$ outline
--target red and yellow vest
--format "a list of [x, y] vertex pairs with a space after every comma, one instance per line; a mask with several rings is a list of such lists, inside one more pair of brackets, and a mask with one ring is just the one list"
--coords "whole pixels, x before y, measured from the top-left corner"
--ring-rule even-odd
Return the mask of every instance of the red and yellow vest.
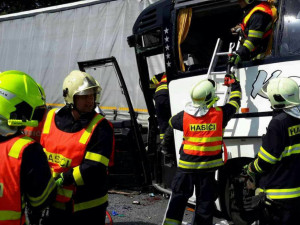
[[[74, 173], [78, 175], [80, 180], [81, 178], [79, 167], [86, 153], [86, 148], [92, 135], [94, 130], [97, 126], [104, 118], [104, 117], [99, 114], [96, 114], [90, 123], [86, 128], [74, 133], [69, 133], [62, 131], [58, 129], [55, 123], [55, 111], [58, 109], [53, 109], [48, 112], [46, 120], [44, 125], [42, 134], [41, 139], [41, 144], [44, 148], [44, 152], [46, 153], [49, 165], [51, 169], [52, 175], [54, 178], [59, 176], [59, 174], [67, 171], [71, 168], [74, 168], [73, 175], [74, 176]], [[68, 202], [71, 198], [72, 194], [75, 189], [74, 184], [69, 186], [64, 186], [58, 190], [56, 201], [62, 203]], [[76, 177], [74, 177], [75, 181], [76, 181]]]
[[25, 224], [25, 216], [24, 211], [25, 207], [24, 196], [21, 192], [20, 188], [22, 156], [25, 148], [32, 143], [34, 143], [34, 140], [24, 135], [20, 135], [7, 141], [0, 143], [0, 160], [1, 158], [0, 168], [0, 225], [20, 225]]
[[205, 169], [217, 167], [224, 165], [222, 158], [222, 148], [223, 136], [222, 134], [223, 130], [222, 126], [223, 120], [223, 113], [221, 108], [217, 107], [215, 108], [211, 108], [205, 116], [201, 117], [195, 117], [184, 112], [183, 121], [183, 136], [182, 149], [178, 166], [183, 169]]

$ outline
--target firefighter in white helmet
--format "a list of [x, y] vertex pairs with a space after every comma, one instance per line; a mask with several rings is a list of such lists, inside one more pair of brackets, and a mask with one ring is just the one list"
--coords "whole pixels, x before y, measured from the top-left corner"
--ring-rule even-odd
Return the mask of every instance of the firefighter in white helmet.
[[215, 171], [225, 164], [222, 158], [223, 130], [226, 126], [228, 122], [239, 109], [241, 96], [241, 90], [239, 82], [235, 79], [231, 86], [230, 102], [220, 107], [213, 107], [213, 104], [219, 99], [216, 95], [216, 83], [212, 80], [208, 79], [201, 81], [192, 88], [191, 93], [192, 102], [187, 103], [185, 109], [169, 119], [169, 127], [166, 132], [163, 144], [167, 146], [172, 133], [172, 129], [183, 131], [183, 141], [180, 150], [180, 156], [177, 170], [172, 183], [172, 193], [163, 224], [166, 225], [180, 225], [182, 221], [188, 199], [193, 195], [194, 187], [196, 191], [196, 204], [194, 220], [192, 224], [213, 224], [214, 201], [216, 196]]
[[[229, 62], [228, 67], [235, 66], [241, 61], [257, 60], [264, 59], [266, 56], [271, 54], [272, 47], [273, 31], [274, 24], [277, 19], [277, 11], [274, 5], [274, 0], [267, 0], [263, 1], [257, 0], [238, 0], [239, 5], [243, 10], [243, 17], [242, 22], [235, 27], [231, 29], [232, 34], [237, 34], [241, 36], [241, 44], [238, 50], [233, 54], [229, 58]], [[225, 77], [225, 85], [228, 81], [229, 77]]]
[[52, 172], [61, 191], [57, 195], [55, 204], [50, 209], [49, 213], [50, 217], [46, 219], [48, 224], [105, 224], [106, 208], [108, 203], [107, 184], [107, 168], [114, 144], [114, 136], [112, 124], [101, 115], [95, 112], [95, 107], [99, 104], [101, 88], [98, 82], [90, 75], [84, 72], [74, 70], [65, 79], [63, 85], [63, 96], [67, 105], [59, 110], [55, 109], [50, 110], [46, 119], [41, 138], [41, 142], [48, 157], [48, 162], [52, 170]]
[[[254, 189], [257, 187], [260, 194], [246, 200], [244, 208], [256, 210], [261, 213], [260, 220], [260, 224], [272, 225], [275, 224], [282, 224], [289, 225], [299, 223], [300, 207], [300, 179], [299, 175], [300, 167], [300, 155], [299, 151], [300, 141], [300, 110], [299, 87], [297, 83], [292, 78], [276, 78], [271, 80], [262, 88], [262, 92], [268, 98], [275, 113], [267, 128], [267, 132], [262, 139], [262, 144], [256, 158], [248, 165], [245, 168], [249, 176], [248, 187]], [[264, 204], [267, 200], [268, 204]], [[262, 205], [257, 204], [258, 202]]]
[[41, 92], [37, 83], [27, 74], [21, 71], [5, 71], [0, 74], [0, 170], [0, 225], [25, 225], [25, 204], [35, 212], [39, 212], [55, 199], [56, 189], [55, 182], [51, 175], [46, 156], [41, 145], [22, 133], [23, 126], [37, 126], [39, 121], [42, 117], [44, 108], [44, 103]]

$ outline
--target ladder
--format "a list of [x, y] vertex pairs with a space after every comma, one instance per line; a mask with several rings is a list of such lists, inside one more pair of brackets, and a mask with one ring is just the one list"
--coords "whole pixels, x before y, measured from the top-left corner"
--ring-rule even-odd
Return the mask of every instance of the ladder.
[[[234, 50], [236, 50], [239, 48], [240, 44], [240, 38], [239, 40], [237, 44], [236, 44], [233, 42], [230, 43], [228, 52], [220, 52], [220, 51], [222, 44], [222, 40], [219, 38], [218, 37], [216, 44], [211, 60], [208, 70], [207, 74], [207, 78], [210, 79], [211, 79], [217, 82], [217, 79], [219, 82], [217, 83], [222, 83], [223, 81], [224, 76], [226, 75], [227, 71], [215, 71], [215, 68], [217, 64], [219, 56], [227, 56], [228, 58], [228, 55], [234, 53]], [[219, 97], [219, 95], [224, 95], [224, 98], [219, 98], [222, 99], [223, 99], [223, 105], [228, 101], [230, 90], [230, 88], [226, 87], [225, 87], [221, 89], [223, 90], [217, 90], [216, 93]], [[221, 78], [217, 78], [216, 74], [217, 75], [225, 75]], [[235, 68], [230, 68], [230, 70], [232, 73], [234, 69], [235, 71]]]

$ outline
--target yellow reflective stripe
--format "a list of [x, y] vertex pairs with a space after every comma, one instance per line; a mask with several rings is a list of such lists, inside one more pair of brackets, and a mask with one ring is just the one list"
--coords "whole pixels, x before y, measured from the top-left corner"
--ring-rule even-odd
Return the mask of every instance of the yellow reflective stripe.
[[160, 134], [160, 139], [163, 139], [165, 134]]
[[173, 126], [171, 122], [171, 121], [173, 117], [173, 116], [169, 119], [168, 123], [173, 129]]
[[164, 225], [181, 225], [181, 221], [176, 220], [172, 219], [166, 218], [163, 224]]
[[94, 120], [92, 120], [87, 128], [81, 137], [79, 141], [79, 143], [84, 144], [86, 144], [87, 141], [90, 136], [93, 129], [96, 125], [103, 117], [102, 115], [98, 114], [97, 116], [92, 119]]
[[34, 140], [29, 137], [25, 136], [21, 138], [16, 141], [11, 148], [8, 155], [11, 157], [18, 159], [19, 157], [20, 152], [24, 146], [33, 141]]
[[239, 105], [236, 101], [232, 101], [232, 100], [227, 103], [230, 104], [236, 108], [236, 111], [240, 110], [239, 109]]
[[234, 97], [238, 97], [241, 98], [241, 94], [242, 95], [240, 91], [232, 91], [230, 94], [230, 99]]
[[159, 82], [155, 76], [152, 78], [152, 81], [156, 86]]
[[253, 30], [249, 30], [248, 37], [262, 38], [264, 33], [265, 32]]
[[261, 192], [265, 192], [270, 199], [280, 199], [295, 198], [300, 197], [300, 187], [295, 188], [279, 189], [260, 189], [258, 190]]
[[262, 7], [256, 7], [252, 9], [249, 14], [245, 17], [244, 22], [246, 25], [248, 22], [248, 21], [252, 15], [255, 11], [260, 10], [265, 12], [265, 9]]
[[285, 149], [282, 154], [282, 157], [286, 157], [291, 155], [294, 154], [299, 154], [300, 152], [300, 144], [296, 144], [292, 146], [285, 147]]
[[80, 186], [84, 185], [84, 182], [82, 177], [81, 174], [79, 166], [77, 166], [73, 168], [73, 176], [74, 180], [78, 186]]
[[30, 203], [33, 207], [36, 207], [44, 203], [55, 188], [56, 186], [54, 179], [51, 177], [45, 189], [41, 195], [37, 197], [32, 197], [28, 195], [27, 196]]
[[203, 162], [189, 162], [181, 160], [180, 159], [178, 165], [180, 168], [189, 169], [203, 169], [216, 167], [224, 165], [223, 160], [221, 159], [216, 159], [218, 160], [214, 160]]
[[0, 210], [0, 221], [14, 220], [18, 220], [20, 219], [22, 215], [21, 212], [12, 211], [4, 210]]
[[246, 39], [243, 45], [244, 46], [249, 49], [250, 52], [254, 50], [255, 47], [251, 41], [247, 40]]
[[157, 88], [155, 92], [159, 91], [163, 89], [168, 89], [167, 84], [164, 84], [158, 87]]
[[99, 198], [85, 202], [74, 204], [74, 212], [76, 212], [82, 210], [93, 208], [101, 205], [107, 202], [108, 198], [108, 194], [106, 194], [106, 195], [100, 198]]
[[254, 166], [257, 172], [261, 173], [264, 171], [259, 167], [258, 163], [258, 159], [257, 158], [254, 162]]
[[212, 151], [221, 150], [221, 146], [223, 145], [210, 146], [206, 147], [204, 146], [200, 146], [190, 145], [184, 144], [184, 145], [183, 149], [186, 150], [191, 150], [204, 152], [208, 151]]
[[109, 159], [106, 157], [100, 154], [91, 152], [87, 152], [85, 158], [86, 159], [90, 159], [88, 160], [95, 161], [101, 163], [106, 166], [108, 166], [109, 162]]
[[194, 137], [184, 137], [184, 140], [191, 142], [199, 143], [200, 142], [211, 142], [222, 141], [222, 137], [204, 137], [200, 138]]
[[258, 156], [259, 157], [265, 161], [269, 163], [274, 164], [278, 161], [281, 160], [273, 156], [269, 153], [261, 146], [259, 151]]
[[42, 133], [45, 134], [49, 134], [50, 130], [51, 122], [55, 112], [58, 109], [51, 109], [48, 113], [44, 124]]
[[60, 196], [64, 196], [68, 198], [71, 198], [73, 194], [73, 191], [68, 189], [66, 189], [62, 187], [58, 187], [57, 190], [57, 194], [62, 195]]

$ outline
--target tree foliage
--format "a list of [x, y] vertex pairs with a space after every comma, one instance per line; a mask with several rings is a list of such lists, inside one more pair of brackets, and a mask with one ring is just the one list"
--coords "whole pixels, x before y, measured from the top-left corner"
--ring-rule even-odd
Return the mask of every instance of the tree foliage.
[[1, 15], [20, 12], [30, 10], [41, 8], [58, 5], [72, 2], [76, 2], [76, 0], [4, 0], [0, 0], [0, 15]]

